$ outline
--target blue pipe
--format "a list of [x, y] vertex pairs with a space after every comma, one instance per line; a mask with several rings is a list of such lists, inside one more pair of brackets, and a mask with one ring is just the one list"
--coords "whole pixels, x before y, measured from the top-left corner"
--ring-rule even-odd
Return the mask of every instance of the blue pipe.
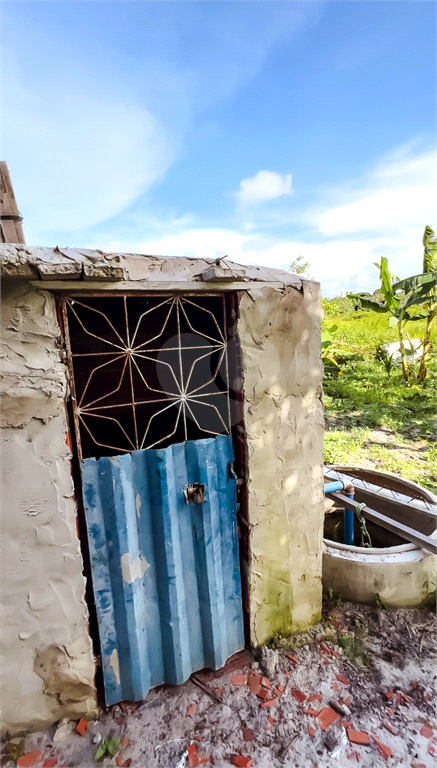
[[334, 482], [325, 483], [324, 486], [324, 492], [325, 494], [340, 491], [344, 489], [344, 485], [343, 481], [332, 481]]
[[[344, 509], [344, 543], [348, 545], [354, 545], [354, 511], [349, 509]], [[354, 487], [349, 484], [345, 485], [344, 481], [335, 481], [324, 484], [324, 494], [346, 490], [350, 491]], [[353, 491], [345, 494], [350, 498], [354, 499], [354, 492]]]
[[[344, 544], [354, 546], [354, 511], [350, 509], [344, 509]], [[345, 494], [352, 499], [354, 498], [354, 492]]]

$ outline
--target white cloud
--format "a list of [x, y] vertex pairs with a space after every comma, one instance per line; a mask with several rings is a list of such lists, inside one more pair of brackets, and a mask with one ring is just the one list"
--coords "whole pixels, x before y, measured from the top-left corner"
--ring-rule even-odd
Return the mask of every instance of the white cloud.
[[14, 99], [11, 108], [13, 113], [8, 124], [14, 128], [7, 137], [9, 166], [20, 208], [25, 218], [28, 241], [32, 241], [32, 231], [49, 232], [57, 229], [70, 230], [90, 226], [111, 216], [126, 207], [165, 173], [176, 156], [176, 142], [151, 112], [141, 106], [106, 96], [90, 96], [70, 92], [64, 96], [59, 95], [49, 104], [21, 89], [20, 98]]
[[327, 201], [324, 206], [315, 207], [305, 212], [304, 219], [308, 224], [313, 225], [320, 234], [327, 236], [340, 236], [364, 233], [370, 233], [385, 236], [400, 234], [410, 235], [434, 220], [435, 214], [436, 184], [436, 156], [434, 151], [425, 151], [413, 155], [409, 146], [398, 149], [389, 155], [352, 188], [346, 192], [335, 191], [327, 195]]
[[240, 182], [240, 189], [234, 194], [241, 205], [253, 205], [275, 199], [285, 195], [293, 195], [291, 174], [282, 175], [271, 171], [260, 170], [257, 174]]

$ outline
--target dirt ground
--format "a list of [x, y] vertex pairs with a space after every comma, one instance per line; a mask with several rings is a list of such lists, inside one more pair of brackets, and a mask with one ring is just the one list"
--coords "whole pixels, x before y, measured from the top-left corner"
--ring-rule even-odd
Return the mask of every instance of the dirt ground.
[[[255, 661], [247, 652], [235, 657], [222, 671], [198, 673], [198, 679], [212, 692], [212, 696], [190, 680], [180, 687], [163, 686], [150, 692], [146, 700], [138, 705], [115, 705], [97, 720], [89, 723], [83, 737], [76, 732], [77, 721], [63, 724], [56, 737], [56, 725], [44, 732], [28, 734], [20, 751], [36, 753], [36, 763], [18, 759], [18, 764], [69, 768], [101, 765], [137, 768], [177, 768], [214, 765], [219, 768], [232, 764], [245, 768], [342, 768], [346, 766], [422, 768], [437, 767], [437, 716], [435, 705], [437, 623], [435, 614], [425, 609], [386, 610], [332, 601], [324, 607], [323, 621], [307, 633], [278, 641], [275, 649], [264, 649]], [[96, 762], [95, 755], [104, 738], [122, 739], [114, 756]], [[3, 749], [2, 766], [16, 765], [4, 755], [13, 748], [10, 742]]]

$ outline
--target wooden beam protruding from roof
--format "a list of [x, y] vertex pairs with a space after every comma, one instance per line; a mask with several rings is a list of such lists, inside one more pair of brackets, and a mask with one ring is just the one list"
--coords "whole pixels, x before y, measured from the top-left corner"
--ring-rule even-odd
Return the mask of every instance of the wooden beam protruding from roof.
[[22, 220], [17, 205], [13, 188], [11, 181], [7, 163], [0, 160], [0, 242], [25, 244], [24, 231], [23, 233]]

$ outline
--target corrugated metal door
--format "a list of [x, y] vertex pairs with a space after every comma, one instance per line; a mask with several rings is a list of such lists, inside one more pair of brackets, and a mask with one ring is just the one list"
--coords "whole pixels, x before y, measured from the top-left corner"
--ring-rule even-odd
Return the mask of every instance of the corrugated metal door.
[[[82, 461], [83, 493], [88, 532], [94, 593], [99, 625], [106, 703], [144, 699], [151, 686], [182, 683], [196, 670], [206, 667], [217, 669], [233, 654], [244, 646], [238, 542], [236, 519], [236, 482], [232, 467], [234, 457], [231, 435], [177, 443], [163, 449], [138, 450], [120, 456], [89, 458]], [[187, 501], [184, 490], [194, 482], [204, 485], [203, 502]]]

